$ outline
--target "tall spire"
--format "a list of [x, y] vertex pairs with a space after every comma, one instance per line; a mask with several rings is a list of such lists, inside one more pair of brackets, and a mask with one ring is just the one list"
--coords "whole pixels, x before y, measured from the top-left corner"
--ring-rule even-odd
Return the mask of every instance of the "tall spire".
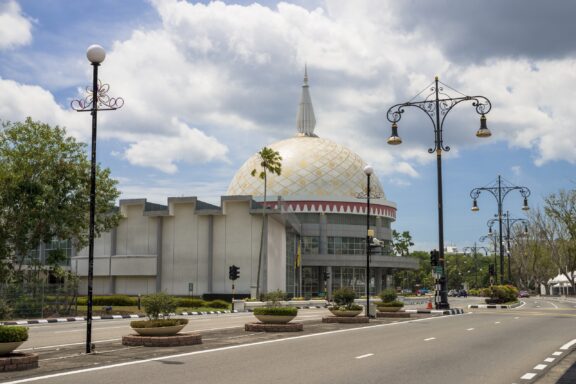
[[311, 136], [315, 137], [318, 136], [314, 134], [314, 130], [316, 123], [314, 112], [309, 91], [308, 78], [307, 71], [307, 67], [305, 64], [304, 82], [302, 87], [302, 91], [297, 117], [297, 128], [299, 136]]

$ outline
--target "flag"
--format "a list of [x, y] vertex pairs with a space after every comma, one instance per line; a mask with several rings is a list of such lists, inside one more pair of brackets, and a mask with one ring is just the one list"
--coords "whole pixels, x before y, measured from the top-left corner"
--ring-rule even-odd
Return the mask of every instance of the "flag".
[[297, 252], [296, 256], [295, 265], [296, 267], [300, 267], [301, 263], [301, 245], [300, 241], [298, 241]]

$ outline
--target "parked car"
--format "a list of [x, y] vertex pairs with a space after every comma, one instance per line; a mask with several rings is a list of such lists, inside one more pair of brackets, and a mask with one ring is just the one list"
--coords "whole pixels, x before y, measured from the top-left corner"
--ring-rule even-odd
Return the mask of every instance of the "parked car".
[[448, 291], [448, 296], [451, 297], [457, 297], [458, 295], [458, 290], [452, 289]]
[[458, 291], [458, 297], [467, 297], [468, 295], [467, 291], [464, 289], [462, 289]]
[[422, 296], [427, 295], [425, 294], [429, 293], [429, 289], [425, 288], [420, 288], [422, 289], [417, 290], [417, 295]]
[[529, 298], [530, 296], [529, 292], [527, 291], [524, 290], [520, 291], [518, 296], [521, 298]]

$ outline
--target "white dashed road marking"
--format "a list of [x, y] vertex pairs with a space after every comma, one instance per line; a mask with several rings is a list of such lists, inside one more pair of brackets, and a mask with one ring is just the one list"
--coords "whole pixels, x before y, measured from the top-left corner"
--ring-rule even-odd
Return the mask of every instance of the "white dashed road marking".
[[471, 328], [467, 329], [467, 331], [471, 331], [475, 329], [476, 328]]
[[369, 354], [361, 355], [354, 358], [359, 359], [360, 359], [368, 357], [375, 355], [371, 353]]
[[431, 338], [424, 339], [424, 341], [429, 341], [437, 339], [435, 337], [431, 337]]
[[557, 351], [551, 354], [554, 356], [558, 356], [562, 354], [564, 352], [562, 352]]
[[570, 348], [571, 347], [576, 344], [576, 339], [573, 339], [573, 340], [567, 343], [560, 347], [560, 350], [566, 350]]
[[543, 361], [550, 363], [554, 361], [556, 359], [554, 358], [547, 358]]
[[534, 373], [527, 373], [521, 377], [521, 379], [528, 380], [530, 380], [536, 376], [536, 374]]
[[532, 369], [538, 370], [542, 370], [546, 368], [548, 366], [544, 364], [539, 364], [537, 365]]

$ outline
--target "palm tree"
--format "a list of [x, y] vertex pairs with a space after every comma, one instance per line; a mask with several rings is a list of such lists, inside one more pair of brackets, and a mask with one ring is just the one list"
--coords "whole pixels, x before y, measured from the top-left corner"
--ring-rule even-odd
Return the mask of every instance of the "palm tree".
[[282, 166], [281, 163], [282, 158], [279, 153], [279, 152], [265, 146], [258, 154], [261, 170], [253, 169], [251, 175], [255, 177], [257, 176], [264, 181], [264, 198], [262, 208], [262, 229], [260, 245], [257, 275], [256, 298], [259, 298], [260, 288], [260, 277], [263, 254], [266, 219], [267, 186], [267, 173], [270, 172], [270, 173], [280, 175]]

